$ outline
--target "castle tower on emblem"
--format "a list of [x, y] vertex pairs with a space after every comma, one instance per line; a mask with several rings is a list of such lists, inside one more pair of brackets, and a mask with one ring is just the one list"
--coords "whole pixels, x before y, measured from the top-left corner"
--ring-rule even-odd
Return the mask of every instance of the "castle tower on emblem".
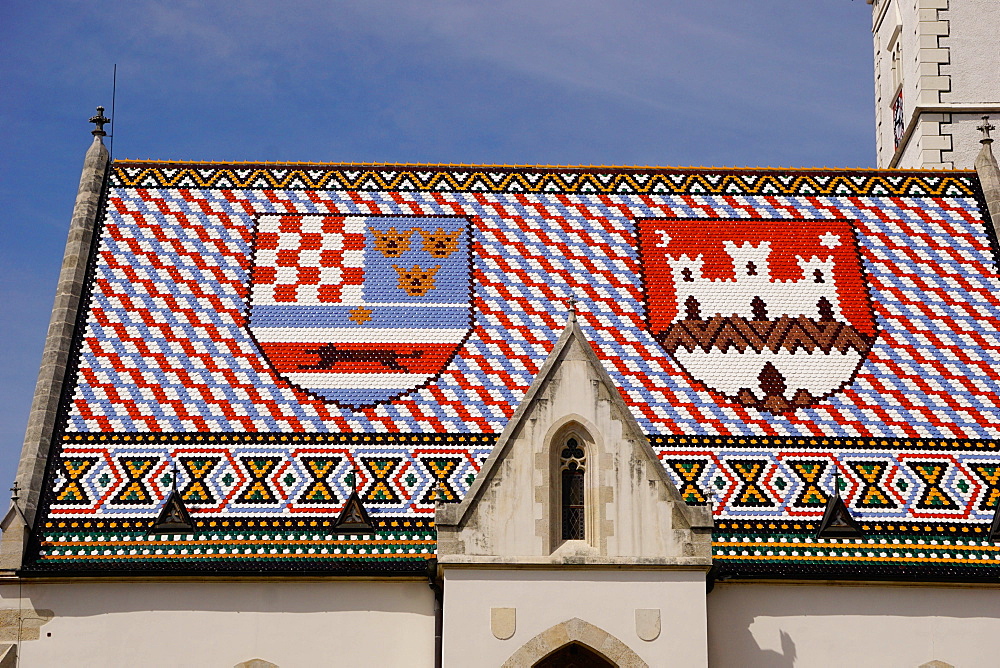
[[868, 354], [877, 334], [852, 227], [847, 221], [720, 221], [706, 230], [703, 221], [658, 219], [639, 221], [649, 329], [656, 340], [690, 378], [710, 390], [743, 405], [778, 414], [810, 405], [850, 385]]

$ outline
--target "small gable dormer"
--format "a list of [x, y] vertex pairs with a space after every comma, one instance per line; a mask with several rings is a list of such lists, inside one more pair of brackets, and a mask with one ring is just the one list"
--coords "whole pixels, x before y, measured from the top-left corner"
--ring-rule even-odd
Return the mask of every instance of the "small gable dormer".
[[556, 665], [586, 657], [589, 665], [662, 666], [666, 656], [689, 666], [707, 665], [706, 575], [712, 563], [710, 509], [685, 505], [573, 315], [570, 321], [461, 504], [440, 504], [436, 512], [438, 573], [444, 584], [443, 664], [460, 665], [473, 655], [481, 665], [527, 666]]
[[666, 562], [693, 560], [710, 564], [710, 510], [685, 504], [577, 323], [574, 316], [461, 504], [439, 506], [436, 518], [440, 560], [479, 561], [501, 556], [555, 563], [568, 554], [597, 563], [638, 557]]

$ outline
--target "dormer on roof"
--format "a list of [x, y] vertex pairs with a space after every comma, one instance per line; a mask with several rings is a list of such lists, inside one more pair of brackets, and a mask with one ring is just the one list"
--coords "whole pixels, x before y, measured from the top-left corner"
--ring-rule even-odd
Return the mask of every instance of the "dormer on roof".
[[[438, 507], [436, 518], [439, 564], [493, 561], [498, 557], [520, 563], [554, 564], [573, 563], [609, 564], [623, 562], [707, 568], [711, 564], [710, 547], [711, 512], [705, 506], [687, 506], [674, 486], [585, 336], [575, 315], [571, 315], [564, 331], [462, 503]], [[563, 524], [572, 521], [569, 506], [582, 507], [583, 530], [576, 534]], [[582, 496], [567, 487], [576, 471], [583, 477]]]
[[[661, 665], [669, 657], [683, 665], [707, 665], [706, 575], [712, 564], [710, 508], [685, 504], [583, 332], [574, 313], [461, 504], [438, 505], [435, 518], [438, 535], [438, 562], [445, 589], [444, 665], [475, 653], [483, 665], [569, 665], [561, 663], [535, 663], [544, 657], [572, 657], [574, 645], [599, 657], [615, 657], [617, 662], [597, 665]], [[617, 637], [608, 631], [620, 628], [622, 619], [635, 620], [635, 631]]]
[[189, 513], [179, 493], [174, 489], [170, 493], [160, 512], [150, 530], [150, 534], [173, 533], [189, 533], [193, 530], [194, 526]]

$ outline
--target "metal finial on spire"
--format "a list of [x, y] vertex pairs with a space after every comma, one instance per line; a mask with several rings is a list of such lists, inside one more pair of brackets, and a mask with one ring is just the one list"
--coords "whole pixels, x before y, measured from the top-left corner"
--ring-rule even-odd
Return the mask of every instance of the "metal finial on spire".
[[996, 127], [990, 123], [990, 115], [982, 115], [983, 125], [977, 127], [977, 129], [983, 133], [984, 137], [980, 141], [983, 143], [988, 143], [994, 141], [990, 134], [991, 131], [996, 129]]
[[571, 295], [567, 300], [570, 314], [575, 317], [577, 313], [577, 308], [576, 308], [578, 301], [574, 295]]
[[109, 118], [105, 117], [103, 113], [105, 109], [102, 105], [96, 108], [97, 114], [89, 119], [89, 123], [94, 123], [97, 127], [91, 132], [95, 136], [103, 137], [107, 135], [107, 133], [104, 129], [104, 125], [111, 122]]
[[14, 503], [19, 499], [20, 487], [16, 479], [14, 483], [10, 490], [12, 493], [11, 499]]

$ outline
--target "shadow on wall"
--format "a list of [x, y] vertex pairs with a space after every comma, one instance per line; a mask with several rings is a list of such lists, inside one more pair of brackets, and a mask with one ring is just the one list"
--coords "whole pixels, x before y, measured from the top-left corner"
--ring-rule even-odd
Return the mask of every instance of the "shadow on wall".
[[759, 585], [719, 583], [708, 598], [710, 664], [722, 667], [758, 668], [795, 665], [822, 666], [852, 665], [852, 661], [893, 658], [879, 665], [920, 666], [933, 659], [943, 659], [958, 665], [994, 665], [993, 657], [987, 657], [981, 638], [1000, 634], [996, 603], [997, 589], [969, 588], [886, 586]]
[[750, 641], [744, 643], [748, 648], [752, 643], [757, 646], [757, 655], [747, 656], [746, 667], [757, 666], [775, 668], [794, 668], [796, 656], [795, 643], [787, 632], [781, 630], [780, 634], [781, 654], [774, 650], [764, 649], [759, 646], [748, 628], [744, 630]]

